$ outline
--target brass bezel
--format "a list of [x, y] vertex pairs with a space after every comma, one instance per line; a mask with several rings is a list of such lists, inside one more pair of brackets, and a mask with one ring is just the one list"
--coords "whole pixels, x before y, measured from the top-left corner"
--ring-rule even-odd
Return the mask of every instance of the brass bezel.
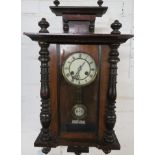
[[[63, 63], [62, 68], [62, 74], [64, 78], [67, 82], [68, 83], [77, 87], [81, 87], [86, 86], [90, 84], [95, 81], [95, 80], [97, 76], [98, 70], [98, 66], [97, 66], [95, 61], [94, 58], [92, 58], [93, 57], [88, 54], [84, 52], [78, 51], [76, 52], [75, 52], [71, 54], [67, 57]], [[90, 56], [92, 60], [93, 60], [96, 66], [96, 70], [93, 78], [90, 82], [87, 83], [82, 85], [78, 85], [71, 82], [66, 78], [64, 71], [64, 65], [68, 58], [72, 56], [73, 54], [77, 54], [75, 53], [82, 53], [88, 55], [89, 55], [89, 58]]]

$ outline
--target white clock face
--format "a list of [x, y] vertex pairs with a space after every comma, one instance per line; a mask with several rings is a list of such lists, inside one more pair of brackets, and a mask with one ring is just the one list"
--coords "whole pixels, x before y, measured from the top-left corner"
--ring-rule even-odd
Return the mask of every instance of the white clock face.
[[85, 53], [78, 52], [71, 55], [67, 58], [62, 68], [62, 72], [65, 79], [70, 83], [74, 85], [79, 86], [87, 85], [94, 81], [97, 73], [97, 68], [94, 59], [89, 55]]

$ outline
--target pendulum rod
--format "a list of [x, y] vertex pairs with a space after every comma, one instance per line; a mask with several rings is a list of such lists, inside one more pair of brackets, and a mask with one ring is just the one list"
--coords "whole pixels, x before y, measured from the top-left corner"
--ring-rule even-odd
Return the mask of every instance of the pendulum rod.
[[76, 90], [75, 95], [76, 95], [75, 98], [75, 103], [78, 104], [82, 104], [82, 87], [78, 87], [74, 89], [76, 89], [75, 92]]

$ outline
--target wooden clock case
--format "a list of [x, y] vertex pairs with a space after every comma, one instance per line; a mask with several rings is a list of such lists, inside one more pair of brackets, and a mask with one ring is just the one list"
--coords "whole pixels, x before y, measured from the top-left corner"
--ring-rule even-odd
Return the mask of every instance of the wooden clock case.
[[[44, 17], [39, 23], [41, 30], [37, 33], [24, 33], [33, 40], [38, 42], [41, 49], [39, 52], [39, 59], [41, 62], [41, 88], [40, 92], [42, 105], [40, 116], [42, 127], [41, 131], [34, 145], [38, 147], [43, 147], [43, 153], [49, 153], [50, 149], [61, 145], [68, 146], [67, 152], [74, 152], [78, 155], [84, 152], [89, 152], [89, 147], [93, 146], [103, 150], [106, 154], [111, 152], [111, 150], [120, 150], [120, 145], [113, 129], [116, 121], [115, 106], [117, 93], [116, 92], [117, 63], [119, 62], [119, 54], [117, 50], [121, 43], [125, 42], [134, 35], [122, 35], [119, 30], [122, 26], [117, 19], [111, 26], [113, 30], [110, 34], [94, 34], [95, 22], [96, 17], [102, 17], [102, 15], [106, 13], [108, 7], [103, 7], [100, 3], [99, 7], [87, 7], [57, 6], [59, 5], [58, 1], [54, 1], [55, 5], [50, 7], [51, 11], [57, 16], [62, 16], [64, 33], [60, 34], [49, 33], [47, 29], [49, 24]], [[87, 86], [81, 88], [82, 94], [82, 100], [86, 107], [88, 112], [85, 125], [77, 124], [72, 124], [71, 110], [74, 104], [77, 100], [77, 88], [67, 83], [62, 74], [61, 68], [67, 57], [74, 52], [83, 52], [89, 54], [96, 62], [98, 69], [97, 77], [94, 82]]]

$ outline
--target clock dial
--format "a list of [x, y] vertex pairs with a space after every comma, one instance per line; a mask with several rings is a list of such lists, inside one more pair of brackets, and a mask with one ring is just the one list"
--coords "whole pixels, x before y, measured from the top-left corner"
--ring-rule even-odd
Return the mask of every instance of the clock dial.
[[64, 63], [63, 67], [62, 68], [62, 72], [65, 79], [70, 83], [74, 85], [79, 86], [87, 85], [94, 81], [97, 74], [97, 69], [96, 64], [93, 58], [89, 55], [85, 53], [77, 52], [79, 53], [75, 53], [69, 56]]
[[87, 109], [84, 105], [79, 104], [75, 105], [72, 109], [72, 116], [76, 119], [81, 119], [85, 118], [85, 117], [87, 114]]

